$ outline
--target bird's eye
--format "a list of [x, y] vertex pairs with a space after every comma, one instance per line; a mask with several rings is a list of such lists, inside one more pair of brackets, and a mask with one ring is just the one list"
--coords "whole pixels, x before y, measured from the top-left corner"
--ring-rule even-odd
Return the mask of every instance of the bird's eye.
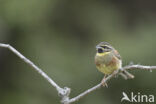
[[98, 53], [103, 53], [103, 49], [99, 48], [98, 51]]

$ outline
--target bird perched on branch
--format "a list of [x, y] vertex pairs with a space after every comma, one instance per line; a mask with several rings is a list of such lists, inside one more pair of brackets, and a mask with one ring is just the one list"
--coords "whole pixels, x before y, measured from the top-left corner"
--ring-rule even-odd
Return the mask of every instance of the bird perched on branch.
[[98, 70], [104, 74], [104, 77], [101, 82], [103, 86], [108, 85], [105, 82], [105, 80], [106, 76], [112, 74], [123, 66], [122, 65], [121, 57], [117, 50], [114, 50], [116, 49], [112, 47], [109, 43], [105, 42], [100, 42], [102, 43], [99, 43], [96, 47], [97, 52], [95, 56], [95, 63]]

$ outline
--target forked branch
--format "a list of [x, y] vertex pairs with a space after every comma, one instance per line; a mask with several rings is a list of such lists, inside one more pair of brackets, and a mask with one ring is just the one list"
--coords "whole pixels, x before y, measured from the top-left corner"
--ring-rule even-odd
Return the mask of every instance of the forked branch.
[[[137, 65], [129, 65], [124, 67], [117, 73], [115, 74], [120, 74], [122, 76], [126, 79], [129, 79], [127, 78], [131, 79], [135, 78], [134, 77], [132, 74], [127, 71], [127, 70], [138, 69], [143, 70], [147, 70], [151, 71], [152, 70], [156, 70], [156, 66], [151, 66]], [[82, 93], [75, 97], [70, 99], [69, 102], [70, 103], [74, 102], [78, 100], [84, 96], [92, 92], [93, 91], [94, 91], [102, 86], [102, 83], [100, 83], [95, 86], [89, 89], [88, 89]], [[105, 82], [105, 83], [113, 77], [116, 75], [114, 74], [112, 74], [108, 76], [104, 82]], [[125, 73], [122, 73], [123, 72]]]
[[63, 98], [63, 97], [68, 95], [69, 92], [70, 94], [70, 89], [66, 87], [64, 88], [62, 88], [51, 79], [53, 78], [51, 78], [44, 72], [43, 71], [42, 69], [41, 69], [37, 66], [31, 61], [20, 53], [20, 52], [15, 49], [15, 48], [8, 44], [4, 44], [0, 43], [0, 47], [6, 48], [10, 50], [11, 51], [20, 58], [26, 63], [32, 67], [34, 69], [44, 78], [53, 86], [55, 87], [58, 92], [59, 95]]
[[[44, 78], [53, 86], [55, 87], [58, 93], [62, 99], [61, 98], [61, 103], [64, 104], [69, 104], [78, 100], [84, 96], [94, 91], [102, 86], [102, 84], [100, 83], [91, 88], [87, 90], [75, 97], [70, 99], [69, 97], [70, 93], [70, 88], [66, 87], [63, 88], [61, 87], [55, 82], [41, 69], [37, 66], [34, 63], [24, 56], [18, 51], [14, 48], [8, 44], [4, 44], [0, 43], [0, 47], [9, 49], [11, 51], [24, 61], [26, 63], [32, 67], [34, 69]], [[106, 83], [108, 81], [117, 74], [121, 75], [122, 77], [126, 79], [130, 78], [134, 78], [134, 76], [126, 70], [138, 69], [143, 70], [147, 70], [151, 71], [156, 69], [156, 66], [152, 66], [136, 65], [129, 65], [127, 66], [126, 66], [121, 69], [117, 72], [108, 76], [105, 80], [104, 82]]]

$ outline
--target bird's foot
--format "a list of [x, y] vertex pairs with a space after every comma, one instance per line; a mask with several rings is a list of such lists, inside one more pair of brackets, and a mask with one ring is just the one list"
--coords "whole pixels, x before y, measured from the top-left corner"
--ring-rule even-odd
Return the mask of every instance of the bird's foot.
[[116, 79], [118, 76], [118, 74], [116, 74], [120, 71], [119, 70], [115, 70], [112, 74]]
[[105, 75], [101, 82], [102, 86], [105, 87], [105, 85], [108, 89], [108, 86], [106, 82], [105, 81], [106, 79], [106, 75]]

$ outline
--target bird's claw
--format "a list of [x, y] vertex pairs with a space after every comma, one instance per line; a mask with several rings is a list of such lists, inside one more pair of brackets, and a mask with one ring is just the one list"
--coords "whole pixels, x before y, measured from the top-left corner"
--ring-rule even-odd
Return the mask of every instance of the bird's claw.
[[105, 87], [105, 85], [108, 89], [108, 86], [106, 82], [105, 83], [106, 78], [104, 77], [101, 82], [102, 86]]

